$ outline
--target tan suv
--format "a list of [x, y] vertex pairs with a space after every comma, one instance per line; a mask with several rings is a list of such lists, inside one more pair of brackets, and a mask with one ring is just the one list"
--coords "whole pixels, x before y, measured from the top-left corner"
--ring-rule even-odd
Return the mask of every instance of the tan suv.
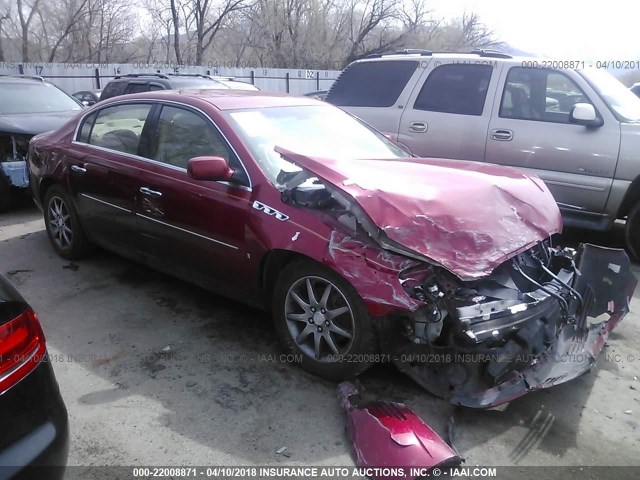
[[354, 62], [343, 71], [330, 90], [326, 100], [343, 108], [406, 145], [415, 155], [487, 162], [518, 167], [543, 179], [553, 194], [563, 214], [565, 225], [600, 230], [610, 229], [616, 219], [627, 219], [626, 236], [630, 251], [637, 257], [640, 253], [640, 99], [596, 63], [580, 61], [556, 61], [523, 57], [517, 58], [498, 52], [480, 51], [469, 53], [436, 53], [412, 50], [386, 55], [378, 55]]

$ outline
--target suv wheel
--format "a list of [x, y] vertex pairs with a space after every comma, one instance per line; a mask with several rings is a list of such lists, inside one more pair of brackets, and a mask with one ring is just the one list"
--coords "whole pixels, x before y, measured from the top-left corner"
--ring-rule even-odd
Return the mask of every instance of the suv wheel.
[[628, 214], [625, 227], [625, 241], [628, 251], [635, 260], [640, 260], [640, 203], [637, 203]]
[[289, 354], [301, 355], [302, 360], [301, 365], [305, 370], [330, 380], [338, 381], [353, 377], [361, 373], [374, 363], [376, 348], [376, 342], [371, 319], [362, 300], [352, 286], [333, 271], [310, 261], [300, 260], [289, 264], [279, 277], [274, 293], [273, 310], [276, 329], [283, 345]]

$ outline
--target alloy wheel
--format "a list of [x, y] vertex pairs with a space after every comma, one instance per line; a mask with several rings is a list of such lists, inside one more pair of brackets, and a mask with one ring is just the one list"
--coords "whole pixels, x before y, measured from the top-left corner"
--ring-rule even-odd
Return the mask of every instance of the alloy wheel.
[[333, 356], [343, 355], [348, 352], [353, 342], [355, 326], [352, 308], [344, 295], [337, 286], [322, 277], [308, 276], [299, 279], [291, 285], [286, 295], [285, 318], [289, 332], [293, 340], [304, 353], [317, 361], [328, 362], [337, 360]]
[[51, 233], [53, 239], [59, 248], [64, 249], [69, 247], [73, 240], [73, 232], [71, 222], [71, 217], [68, 209], [63, 199], [57, 196], [55, 196], [50, 199], [47, 210], [48, 214], [48, 220]]

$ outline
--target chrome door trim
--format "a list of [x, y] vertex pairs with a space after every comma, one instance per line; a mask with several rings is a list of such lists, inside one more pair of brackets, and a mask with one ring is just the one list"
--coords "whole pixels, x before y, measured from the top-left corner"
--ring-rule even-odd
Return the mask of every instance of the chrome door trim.
[[137, 213], [135, 215], [144, 219], [158, 223], [175, 229], [198, 237], [227, 247], [235, 250], [239, 250], [239, 247], [232, 245], [210, 237], [205, 236], [200, 234], [177, 226], [161, 221], [157, 219]]

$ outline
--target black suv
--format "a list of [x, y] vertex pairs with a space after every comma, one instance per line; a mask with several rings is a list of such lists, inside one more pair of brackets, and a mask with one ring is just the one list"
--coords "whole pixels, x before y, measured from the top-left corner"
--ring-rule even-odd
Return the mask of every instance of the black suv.
[[142, 74], [130, 74], [117, 76], [106, 85], [102, 91], [100, 98], [102, 100], [121, 95], [160, 90], [170, 90], [174, 89], [199, 88], [226, 89], [243, 87], [243, 89], [256, 89], [252, 84], [236, 81], [228, 77], [218, 79], [207, 75], [197, 74], [176, 74], [144, 73]]
[[31, 76], [0, 76], [0, 212], [6, 210], [10, 207], [13, 195], [20, 190], [27, 192], [28, 178], [25, 161], [29, 141], [34, 135], [56, 129], [82, 109], [81, 103], [41, 77]]

